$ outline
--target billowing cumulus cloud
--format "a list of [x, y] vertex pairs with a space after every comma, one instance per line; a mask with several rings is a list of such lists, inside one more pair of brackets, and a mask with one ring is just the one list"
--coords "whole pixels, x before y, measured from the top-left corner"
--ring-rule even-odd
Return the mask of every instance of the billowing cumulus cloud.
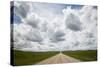
[[[31, 31], [26, 35], [26, 39], [30, 41], [39, 42], [41, 42], [43, 40], [39, 32], [40, 31]], [[34, 32], [35, 32], [35, 33], [34, 34]], [[29, 35], [28, 36], [28, 34], [29, 34]]]
[[[13, 32], [14, 36], [13, 34], [14, 49], [26, 51], [51, 51], [68, 50], [96, 50], [97, 48], [97, 8], [94, 8], [94, 6], [82, 6], [78, 9], [75, 9], [78, 7], [72, 9], [71, 6], [72, 5], [68, 6], [64, 4], [51, 4], [41, 3], [23, 2], [19, 2], [15, 1], [14, 8], [14, 14], [16, 14], [15, 19], [18, 17], [21, 19], [16, 21], [16, 22], [21, 21], [21, 23], [16, 24], [15, 22], [13, 25], [14, 27]], [[55, 10], [54, 8], [55, 6]]]
[[72, 13], [68, 15], [65, 22], [66, 23], [66, 27], [74, 31], [81, 31], [82, 27], [81, 28], [81, 23], [79, 17], [74, 15], [74, 13], [73, 15]]
[[53, 35], [51, 39], [49, 39], [53, 42], [58, 42], [66, 40], [62, 37], [65, 35], [64, 33], [60, 31], [56, 31]]
[[27, 19], [25, 19], [25, 22], [31, 26], [35, 28], [38, 27], [39, 21], [40, 23], [40, 19], [39, 16], [38, 18], [36, 14], [32, 14], [28, 16], [27, 15]]
[[28, 4], [25, 2], [17, 2], [13, 4], [17, 5], [18, 6], [14, 6], [14, 12], [22, 18], [28, 17], [27, 16], [28, 12], [30, 8]]

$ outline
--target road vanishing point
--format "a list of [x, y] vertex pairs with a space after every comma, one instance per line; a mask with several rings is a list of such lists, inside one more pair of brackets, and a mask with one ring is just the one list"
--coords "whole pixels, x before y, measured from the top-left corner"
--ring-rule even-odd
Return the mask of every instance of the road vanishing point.
[[60, 53], [56, 55], [47, 59], [42, 61], [36, 64], [39, 64], [37, 65], [48, 64], [55, 64], [68, 63], [80, 62], [80, 60], [74, 58], [63, 54], [64, 53]]

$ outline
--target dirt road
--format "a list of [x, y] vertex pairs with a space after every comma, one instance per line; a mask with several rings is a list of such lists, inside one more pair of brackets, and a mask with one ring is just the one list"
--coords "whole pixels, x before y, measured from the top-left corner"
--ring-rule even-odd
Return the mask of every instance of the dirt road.
[[61, 53], [58, 54], [52, 57], [42, 61], [36, 64], [40, 64], [38, 65], [43, 64], [53, 64], [66, 63], [79, 62], [81, 61], [74, 58], [67, 56]]

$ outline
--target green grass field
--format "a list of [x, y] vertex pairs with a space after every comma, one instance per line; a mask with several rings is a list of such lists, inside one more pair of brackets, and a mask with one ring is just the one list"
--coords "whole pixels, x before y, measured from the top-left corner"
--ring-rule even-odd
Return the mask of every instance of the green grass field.
[[14, 63], [12, 65], [16, 66], [27, 65], [31, 65], [43, 60], [55, 55], [60, 52], [28, 52], [22, 51], [14, 50], [14, 51], [13, 55], [14, 53], [12, 60], [13, 58]]
[[[12, 56], [13, 61], [14, 61], [12, 65], [15, 66], [28, 65], [32, 65], [37, 63], [48, 58], [53, 56], [59, 53], [59, 51], [57, 52], [51, 51], [53, 52], [28, 52], [16, 50], [13, 50], [13, 58]], [[89, 50], [81, 51], [77, 50], [79, 51], [63, 51], [62, 53], [69, 56], [73, 57], [82, 61], [96, 61], [97, 59], [97, 50]]]
[[73, 57], [82, 61], [96, 61], [97, 59], [97, 50], [89, 50], [85, 51], [63, 51], [63, 54]]

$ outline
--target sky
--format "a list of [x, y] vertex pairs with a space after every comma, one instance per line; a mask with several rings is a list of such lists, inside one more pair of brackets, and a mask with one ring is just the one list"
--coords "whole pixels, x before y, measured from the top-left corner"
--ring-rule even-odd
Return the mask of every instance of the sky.
[[13, 47], [14, 45], [14, 49], [26, 51], [56, 51], [79, 50], [96, 50], [97, 48], [97, 8], [96, 6], [88, 5], [81, 5], [67, 4], [49, 3], [35, 2], [31, 2], [25, 1], [27, 2], [21, 1], [14, 1], [14, 5], [12, 2], [11, 5], [11, 17], [13, 20], [11, 19], [11, 25], [12, 23], [14, 27], [13, 32], [14, 35], [13, 36], [14, 42]]

